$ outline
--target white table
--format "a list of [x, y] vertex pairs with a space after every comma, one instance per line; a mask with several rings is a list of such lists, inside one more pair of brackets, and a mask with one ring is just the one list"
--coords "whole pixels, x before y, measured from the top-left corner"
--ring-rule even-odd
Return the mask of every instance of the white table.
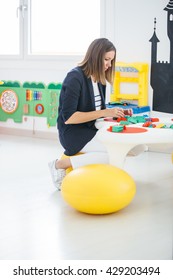
[[[100, 141], [105, 145], [109, 155], [109, 158], [110, 164], [120, 168], [123, 168], [124, 163], [127, 155], [130, 150], [138, 145], [145, 144], [147, 145], [152, 144], [173, 144], [173, 129], [163, 128], [143, 128], [147, 130], [146, 132], [136, 133], [124, 133], [118, 132], [116, 133], [108, 131], [108, 127], [115, 124], [111, 122], [106, 123], [108, 124], [98, 123], [97, 127], [100, 128], [97, 133], [97, 136]], [[130, 126], [127, 127], [134, 127], [134, 125]], [[139, 126], [142, 127], [142, 125]]]

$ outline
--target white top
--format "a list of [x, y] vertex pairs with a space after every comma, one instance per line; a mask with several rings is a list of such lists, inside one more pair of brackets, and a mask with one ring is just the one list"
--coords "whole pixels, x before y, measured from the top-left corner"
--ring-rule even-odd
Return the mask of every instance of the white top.
[[101, 110], [101, 102], [102, 104], [101, 100], [100, 91], [99, 93], [98, 84], [97, 83], [92, 81], [94, 94], [95, 102], [95, 109], [97, 110]]

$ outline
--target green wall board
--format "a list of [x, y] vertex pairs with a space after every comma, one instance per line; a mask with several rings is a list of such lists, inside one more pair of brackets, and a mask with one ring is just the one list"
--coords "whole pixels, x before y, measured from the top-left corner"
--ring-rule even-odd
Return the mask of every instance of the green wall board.
[[28, 82], [24, 82], [22, 86], [19, 82], [13, 81], [15, 82], [9, 81], [4, 81], [4, 85], [0, 85], [0, 121], [5, 121], [10, 118], [14, 120], [14, 122], [22, 122], [24, 116], [43, 117], [47, 118], [47, 122], [48, 126], [56, 126], [57, 118], [58, 114], [59, 98], [61, 87], [61, 83], [50, 83], [47, 87], [44, 83]]

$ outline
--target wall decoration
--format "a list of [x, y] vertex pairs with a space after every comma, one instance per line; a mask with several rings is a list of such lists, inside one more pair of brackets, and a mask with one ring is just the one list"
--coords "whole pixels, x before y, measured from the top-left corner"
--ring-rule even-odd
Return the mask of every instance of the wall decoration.
[[44, 106], [42, 104], [38, 104], [35, 106], [35, 110], [37, 114], [43, 114], [44, 110]]
[[4, 112], [11, 114], [15, 112], [18, 106], [18, 98], [16, 93], [12, 90], [6, 90], [2, 92], [1, 97], [1, 107]]
[[170, 0], [166, 7], [164, 9], [167, 13], [167, 34], [170, 41], [170, 57], [169, 61], [163, 62], [157, 61], [157, 46], [158, 42], [160, 42], [156, 34], [156, 17], [154, 20], [154, 31], [153, 35], [149, 41], [151, 42], [151, 73], [150, 82], [151, 86], [153, 89], [153, 110], [161, 112], [169, 113], [173, 113], [173, 0]]
[[18, 82], [14, 81], [4, 81], [0, 86], [0, 121], [6, 121], [9, 119], [13, 119], [14, 122], [18, 123], [22, 123], [25, 117], [30, 116], [36, 118], [44, 117], [47, 119], [47, 123], [48, 127], [52, 126], [56, 126], [57, 122], [58, 111], [59, 101], [59, 96], [61, 88], [61, 83], [50, 83], [47, 87], [44, 83], [28, 82], [24, 82], [23, 85]]

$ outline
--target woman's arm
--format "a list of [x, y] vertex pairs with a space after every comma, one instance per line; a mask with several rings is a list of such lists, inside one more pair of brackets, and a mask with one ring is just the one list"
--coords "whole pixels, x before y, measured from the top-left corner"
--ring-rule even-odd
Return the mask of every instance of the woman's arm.
[[109, 109], [97, 110], [98, 111], [82, 112], [78, 111], [72, 114], [69, 119], [64, 123], [66, 124], [75, 124], [84, 123], [90, 121], [95, 120], [99, 118], [106, 117], [124, 117], [124, 110], [121, 108], [107, 108]]

